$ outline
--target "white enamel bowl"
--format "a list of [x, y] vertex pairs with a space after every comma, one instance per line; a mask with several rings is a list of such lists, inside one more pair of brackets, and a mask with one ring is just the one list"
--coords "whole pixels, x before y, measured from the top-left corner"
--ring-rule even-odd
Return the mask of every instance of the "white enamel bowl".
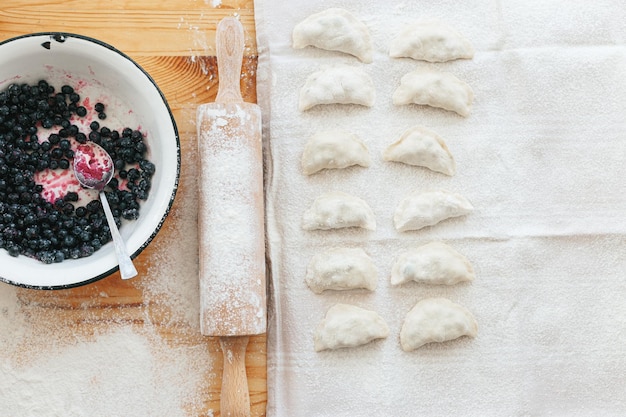
[[[0, 43], [0, 92], [13, 83], [23, 83], [34, 84], [43, 78], [58, 88], [63, 84], [82, 85], [83, 94], [108, 97], [110, 104], [106, 111], [108, 116], [119, 118], [120, 123], [137, 123], [146, 136], [145, 141], [148, 147], [148, 158], [156, 167], [148, 200], [141, 202], [140, 217], [134, 221], [125, 221], [120, 230], [133, 259], [148, 245], [158, 232], [168, 214], [176, 193], [180, 169], [180, 143], [176, 125], [170, 109], [162, 93], [152, 78], [136, 63], [127, 56], [113, 47], [95, 39], [79, 35], [63, 33], [38, 33], [10, 39]], [[73, 287], [86, 284], [110, 275], [118, 269], [113, 244], [109, 242], [91, 256], [74, 260], [68, 259], [59, 263], [48, 264], [23, 256], [11, 257], [5, 249], [0, 249], [0, 281], [24, 287], [42, 289], [57, 289]]]

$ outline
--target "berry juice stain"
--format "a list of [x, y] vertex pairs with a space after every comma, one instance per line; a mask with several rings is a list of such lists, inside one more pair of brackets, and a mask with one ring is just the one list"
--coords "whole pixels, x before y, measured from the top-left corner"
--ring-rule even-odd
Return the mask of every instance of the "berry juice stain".
[[42, 186], [41, 196], [48, 202], [53, 203], [60, 199], [63, 199], [68, 193], [73, 192], [78, 194], [78, 202], [86, 203], [96, 198], [98, 194], [91, 190], [87, 190], [82, 187], [75, 176], [72, 168], [64, 170], [56, 169], [57, 170], [45, 169], [34, 174], [34, 181]]

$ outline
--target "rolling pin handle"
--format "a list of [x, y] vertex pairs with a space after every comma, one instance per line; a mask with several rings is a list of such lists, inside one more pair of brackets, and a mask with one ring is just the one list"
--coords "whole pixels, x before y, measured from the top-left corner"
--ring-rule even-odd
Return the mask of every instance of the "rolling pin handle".
[[251, 413], [249, 392], [245, 364], [245, 356], [249, 338], [248, 336], [230, 336], [228, 337], [220, 337], [220, 343], [224, 360], [222, 386], [220, 400], [220, 415], [226, 417], [250, 417]]
[[240, 87], [240, 83], [244, 44], [244, 34], [243, 27], [237, 18], [229, 17], [221, 20], [218, 25], [216, 37], [216, 41], [217, 63], [219, 76], [218, 93], [216, 98], [216, 102], [221, 103], [238, 103], [243, 102]]

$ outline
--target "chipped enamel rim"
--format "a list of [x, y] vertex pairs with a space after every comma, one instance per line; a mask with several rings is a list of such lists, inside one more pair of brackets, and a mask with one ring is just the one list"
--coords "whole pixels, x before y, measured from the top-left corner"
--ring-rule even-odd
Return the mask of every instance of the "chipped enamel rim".
[[[139, 220], [124, 223], [120, 230], [133, 259], [139, 255], [157, 235], [171, 209], [177, 190], [180, 172], [180, 142], [177, 127], [171, 110], [163, 94], [148, 73], [129, 57], [110, 45], [92, 38], [71, 33], [48, 32], [30, 34], [13, 38], [0, 42], [0, 90], [4, 90], [11, 83], [35, 83], [41, 79], [47, 79], [52, 71], [61, 71], [72, 78], [94, 80], [111, 95], [125, 101], [141, 122], [142, 130], [147, 133], [146, 142], [149, 148], [149, 158], [156, 166], [149, 198], [142, 203]], [[12, 257], [4, 249], [0, 249], [0, 281], [22, 287], [37, 289], [64, 289], [83, 285], [102, 279], [118, 270], [117, 259], [111, 241], [91, 256], [75, 260], [69, 259], [59, 263], [47, 265], [24, 256]]]

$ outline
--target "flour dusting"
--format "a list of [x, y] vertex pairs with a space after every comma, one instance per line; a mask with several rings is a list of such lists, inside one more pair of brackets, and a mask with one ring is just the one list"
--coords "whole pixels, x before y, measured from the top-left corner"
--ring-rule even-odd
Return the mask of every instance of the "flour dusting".
[[202, 334], [209, 335], [259, 334], [265, 332], [265, 289], [264, 280], [257, 278], [265, 274], [261, 148], [261, 119], [258, 107], [243, 103], [239, 104], [216, 104], [201, 106], [198, 110], [199, 187], [200, 203], [199, 230], [201, 314]]
[[[35, 358], [26, 365], [17, 367], [5, 360], [0, 361], [0, 392], [2, 396], [2, 415], [23, 416], [79, 416], [148, 415], [186, 416], [183, 405], [192, 401], [200, 376], [195, 370], [196, 363], [193, 355], [169, 355], [159, 343], [152, 343], [153, 334], [133, 331], [126, 328], [99, 337], [97, 342], [78, 341], [58, 350], [53, 349], [47, 354]], [[196, 351], [196, 355], [208, 353]]]

